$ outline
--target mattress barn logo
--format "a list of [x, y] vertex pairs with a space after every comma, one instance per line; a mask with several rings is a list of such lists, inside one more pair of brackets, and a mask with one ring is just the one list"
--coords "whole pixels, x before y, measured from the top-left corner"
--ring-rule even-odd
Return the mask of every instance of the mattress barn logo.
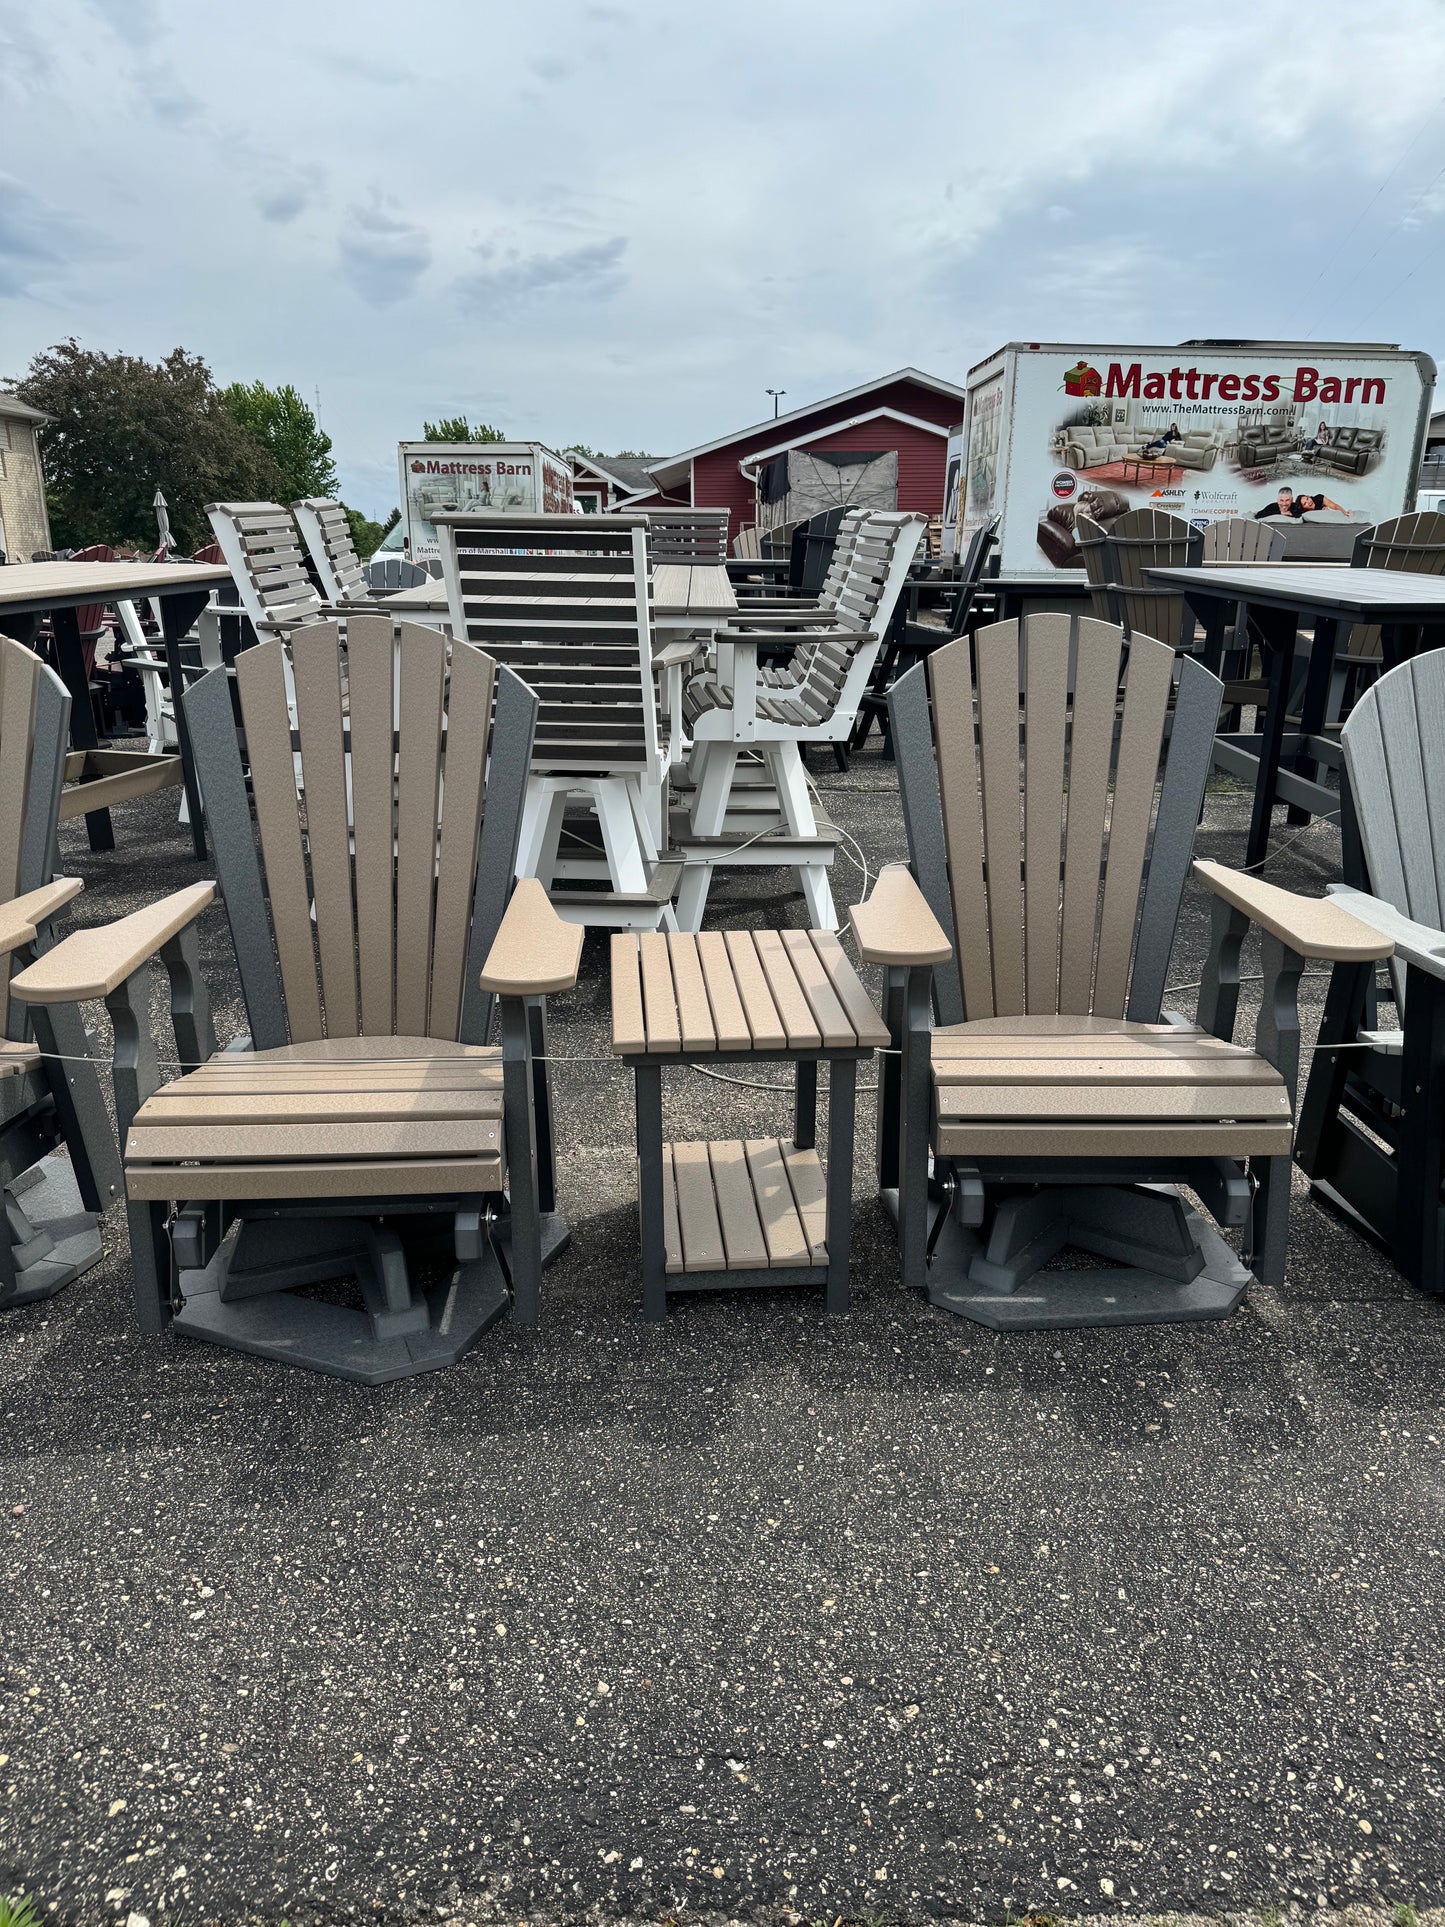
[[531, 463], [524, 462], [491, 461], [485, 462], [447, 461], [414, 459], [410, 465], [410, 472], [415, 475], [482, 475], [487, 476], [500, 475], [529, 477], [532, 473]]
[[[1102, 398], [1238, 403], [1265, 402], [1384, 404], [1386, 384], [1384, 377], [1330, 376], [1307, 364], [1295, 367], [1291, 388], [1286, 390], [1287, 375], [1280, 373], [1221, 373], [1190, 367], [1144, 373], [1139, 361], [1126, 365], [1113, 362], [1102, 382]], [[1065, 375], [1066, 393], [1100, 394], [1098, 371], [1080, 364]]]

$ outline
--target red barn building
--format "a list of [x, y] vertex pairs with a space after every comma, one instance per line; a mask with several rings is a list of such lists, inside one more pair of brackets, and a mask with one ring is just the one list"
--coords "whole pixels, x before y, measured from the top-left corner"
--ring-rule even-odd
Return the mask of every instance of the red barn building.
[[[786, 457], [794, 453], [823, 458], [815, 467], [824, 471], [828, 458], [862, 456], [896, 458], [896, 500], [880, 505], [940, 516], [944, 503], [947, 436], [962, 419], [965, 389], [907, 367], [869, 383], [648, 464], [657, 494], [627, 503], [639, 510], [669, 502], [730, 510], [729, 539], [759, 519], [759, 490], [786, 486]], [[877, 472], [886, 476], [890, 468], [886, 460]], [[839, 463], [840, 473], [850, 472], [847, 462]]]

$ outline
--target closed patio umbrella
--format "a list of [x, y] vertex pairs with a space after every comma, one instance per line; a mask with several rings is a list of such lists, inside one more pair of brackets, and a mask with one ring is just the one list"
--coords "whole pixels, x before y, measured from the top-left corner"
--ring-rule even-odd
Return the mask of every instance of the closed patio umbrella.
[[156, 491], [153, 504], [157, 520], [159, 536], [159, 547], [168, 552], [173, 541], [168, 518], [168, 507], [162, 491], [158, 486]]

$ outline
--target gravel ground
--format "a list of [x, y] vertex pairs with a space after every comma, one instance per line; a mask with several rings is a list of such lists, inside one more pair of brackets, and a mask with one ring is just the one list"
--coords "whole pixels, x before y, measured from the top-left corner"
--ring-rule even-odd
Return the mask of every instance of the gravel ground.
[[[889, 1229], [868, 1190], [872, 1102], [861, 1103], [852, 1313], [828, 1322], [814, 1290], [684, 1300], [662, 1328], [638, 1323], [629, 1082], [607, 1059], [605, 943], [591, 938], [578, 991], [553, 1001], [563, 1196], [575, 1243], [547, 1278], [539, 1331], [495, 1330], [454, 1370], [373, 1392], [133, 1330], [123, 1218], [112, 1216], [106, 1262], [55, 1301], [1, 1321], [0, 1891], [25, 1887], [57, 1921], [311, 1922], [579, 1915], [995, 1920], [1009, 1913], [1316, 1908], [1445, 1899], [1440, 1402], [1445, 1321], [1375, 1253], [1297, 1194], [1287, 1282], [1217, 1326], [994, 1337], [901, 1292]], [[75, 920], [103, 921], [195, 876], [171, 797], [118, 813], [118, 850], [93, 859], [69, 828], [64, 861], [88, 880]], [[819, 780], [874, 864], [902, 853], [894, 772], [873, 753]], [[682, 1136], [784, 1127], [785, 1099], [677, 1072], [666, 1097]], [[1336, 868], [1338, 835], [1319, 824], [1282, 849], [1267, 874], [1316, 894]], [[802, 921], [778, 877], [734, 878], [717, 898], [718, 921]], [[222, 920], [213, 910], [202, 930], [223, 1037], [241, 1026]], [[1245, 802], [1212, 796], [1198, 853], [1239, 861]], [[1173, 978], [1199, 976], [1207, 912], [1190, 895]], [[1307, 1037], [1324, 984], [1309, 979]]]

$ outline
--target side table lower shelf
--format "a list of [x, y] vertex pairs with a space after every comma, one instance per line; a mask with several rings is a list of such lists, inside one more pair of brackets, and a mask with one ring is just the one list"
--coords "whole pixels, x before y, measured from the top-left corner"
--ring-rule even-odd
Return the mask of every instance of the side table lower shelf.
[[[667, 1143], [663, 1146], [664, 1242], [668, 1290], [824, 1282], [827, 1274], [825, 1178], [817, 1152], [774, 1137], [744, 1140]], [[783, 1274], [774, 1279], [757, 1275], [774, 1268]]]

